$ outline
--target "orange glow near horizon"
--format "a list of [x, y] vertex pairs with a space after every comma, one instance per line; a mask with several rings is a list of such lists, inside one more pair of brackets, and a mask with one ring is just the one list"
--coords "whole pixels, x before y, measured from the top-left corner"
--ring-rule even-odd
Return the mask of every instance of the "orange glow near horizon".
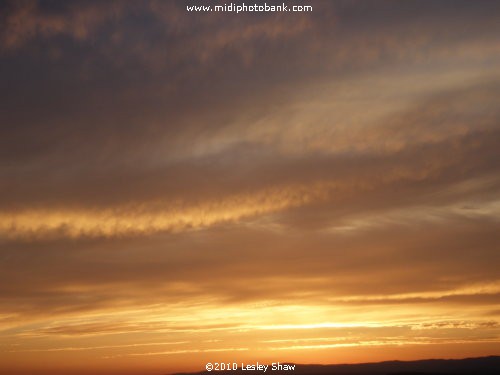
[[[90, 360], [101, 370], [122, 368], [125, 372], [197, 371], [201, 370], [206, 362], [266, 363], [277, 362], [312, 363], [316, 364], [375, 362], [397, 358], [411, 360], [432, 357], [436, 347], [443, 358], [460, 358], [465, 354], [471, 356], [485, 355], [500, 347], [500, 341], [490, 333], [499, 329], [498, 324], [483, 318], [471, 319], [477, 312], [477, 307], [457, 310], [439, 301], [446, 296], [478, 295], [471, 291], [484, 292], [492, 296], [498, 295], [498, 286], [478, 286], [473, 289], [433, 293], [431, 299], [419, 307], [404, 301], [390, 309], [366, 309], [361, 295], [357, 300], [360, 305], [351, 305], [340, 298], [338, 304], [311, 305], [303, 304], [286, 305], [279, 301], [264, 301], [260, 303], [232, 304], [205, 301], [192, 305], [181, 303], [169, 309], [160, 305], [147, 306], [139, 310], [114, 309], [90, 314], [76, 314], [50, 320], [44, 317], [1, 343], [8, 353], [13, 367], [36, 361], [51, 363], [47, 370], [63, 369], [70, 363], [83, 363]], [[425, 293], [407, 298], [430, 298]]]

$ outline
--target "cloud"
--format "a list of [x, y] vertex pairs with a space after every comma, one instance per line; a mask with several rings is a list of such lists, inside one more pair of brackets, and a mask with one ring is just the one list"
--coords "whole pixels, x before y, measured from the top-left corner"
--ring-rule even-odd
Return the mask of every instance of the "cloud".
[[15, 49], [21, 47], [32, 39], [39, 38], [52, 38], [59, 35], [67, 36], [80, 41], [85, 40], [94, 35], [105, 22], [119, 15], [121, 7], [114, 3], [101, 4], [97, 3], [73, 3], [63, 6], [62, 11], [52, 10], [49, 4], [43, 4], [36, 0], [21, 0], [7, 3], [4, 7], [9, 9], [3, 20], [4, 29], [1, 35], [2, 47], [6, 49]]
[[[305, 14], [186, 14], [184, 2], [70, 2], [58, 4], [50, 2], [5, 2], [0, 5], [0, 79], [3, 85], [0, 101], [0, 346], [12, 356], [8, 364], [48, 361], [113, 366], [117, 363], [157, 365], [154, 357], [168, 356], [168, 362], [196, 353], [200, 361], [239, 348], [243, 359], [274, 349], [286, 358], [330, 358], [333, 352], [359, 361], [381, 345], [396, 357], [411, 345], [413, 356], [443, 348], [445, 354], [485, 353], [498, 345], [498, 257], [500, 97], [497, 3], [485, 1], [423, 4], [419, 2], [311, 2], [315, 11]], [[304, 357], [321, 351], [329, 357]]]
[[142, 234], [148, 234], [163, 231], [174, 231], [203, 228], [222, 222], [235, 221], [252, 215], [269, 213], [295, 206], [305, 204], [309, 201], [325, 196], [327, 188], [319, 185], [310, 187], [293, 187], [271, 191], [265, 191], [249, 196], [230, 196], [219, 202], [205, 202], [197, 207], [183, 207], [180, 203], [178, 208], [164, 208], [162, 202], [143, 205], [138, 207], [119, 211], [110, 210], [102, 212], [56, 212], [44, 211], [24, 212], [0, 216], [0, 231], [6, 236], [12, 237], [58, 235], [73, 237], [88, 236], [96, 236], [100, 237]]

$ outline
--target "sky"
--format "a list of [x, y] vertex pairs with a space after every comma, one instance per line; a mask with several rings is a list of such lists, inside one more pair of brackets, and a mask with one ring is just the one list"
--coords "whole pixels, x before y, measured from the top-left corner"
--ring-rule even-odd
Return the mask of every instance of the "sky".
[[225, 4], [206, 0], [160, 1], [1, 1], [0, 11], [0, 373], [12, 375], [155, 374], [202, 370], [207, 362], [254, 362], [343, 363], [500, 355], [500, 22], [500, 1], [364, 1], [284, 1], [289, 5], [312, 5], [311, 12], [189, 12], [186, 6]]

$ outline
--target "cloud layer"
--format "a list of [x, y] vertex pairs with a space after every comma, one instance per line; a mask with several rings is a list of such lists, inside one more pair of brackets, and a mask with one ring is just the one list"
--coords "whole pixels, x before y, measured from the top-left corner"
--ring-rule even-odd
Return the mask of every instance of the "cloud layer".
[[500, 62], [498, 4], [490, 1], [382, 2], [306, 1], [314, 7], [312, 13], [188, 13], [184, 1], [71, 1], [63, 2], [37, 1], [7, 1], [0, 4], [0, 269], [0, 370], [21, 373], [142, 373], [201, 369], [206, 360], [337, 362], [499, 354], [500, 285], [498, 280], [500, 197]]

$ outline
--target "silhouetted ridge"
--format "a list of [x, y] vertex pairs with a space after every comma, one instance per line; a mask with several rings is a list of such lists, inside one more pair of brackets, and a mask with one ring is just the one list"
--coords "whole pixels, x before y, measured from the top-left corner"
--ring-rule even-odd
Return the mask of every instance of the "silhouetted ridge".
[[463, 375], [500, 374], [500, 356], [490, 356], [486, 357], [461, 359], [436, 359], [412, 361], [388, 361], [376, 363], [349, 364], [329, 365], [306, 365], [296, 364], [294, 371], [272, 371], [270, 366], [265, 373], [262, 371], [242, 371], [240, 368], [235, 371], [214, 371], [210, 372], [206, 371], [188, 374], [174, 374], [177, 375], [196, 375], [200, 374], [207, 375], [260, 375], [264, 374], [269, 375], [282, 374], [286, 373], [290, 375], [382, 375], [443, 375], [452, 374]]

